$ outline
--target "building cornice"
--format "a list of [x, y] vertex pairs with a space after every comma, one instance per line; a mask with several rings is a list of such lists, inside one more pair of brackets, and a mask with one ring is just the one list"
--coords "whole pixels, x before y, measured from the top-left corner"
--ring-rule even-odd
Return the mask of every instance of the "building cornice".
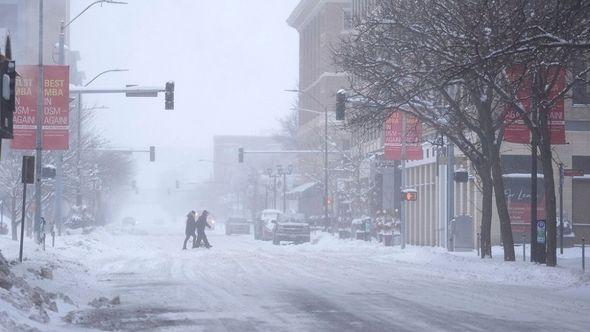
[[288, 25], [294, 28], [299, 31], [308, 24], [327, 3], [340, 3], [345, 4], [350, 3], [350, 0], [301, 0], [295, 8], [290, 15], [287, 20]]

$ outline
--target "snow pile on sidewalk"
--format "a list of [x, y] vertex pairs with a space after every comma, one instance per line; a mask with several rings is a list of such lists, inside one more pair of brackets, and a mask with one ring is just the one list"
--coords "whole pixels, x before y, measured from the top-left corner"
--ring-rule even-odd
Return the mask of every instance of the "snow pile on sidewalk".
[[[47, 292], [41, 288], [31, 286], [24, 278], [16, 276], [11, 270], [9, 263], [0, 252], [0, 308], [0, 328], [4, 328], [12, 331], [39, 331], [39, 328], [50, 321], [50, 313], [58, 313], [58, 306], [56, 302], [59, 299], [63, 300], [68, 298], [60, 293], [55, 293]], [[38, 273], [40, 278], [49, 278], [53, 276], [50, 268], [46, 267], [38, 271], [31, 270], [30, 273]]]
[[[19, 243], [4, 236], [0, 237], [0, 303], [0, 331], [57, 331], [63, 329], [67, 324], [63, 322], [63, 318], [68, 312], [79, 308], [78, 303], [87, 303], [93, 296], [97, 296], [93, 286], [94, 280], [84, 265], [79, 262], [91, 251], [92, 245], [86, 241], [87, 235], [80, 235], [58, 237], [56, 248], [51, 248], [49, 243], [46, 251], [41, 251], [40, 246], [30, 239], [25, 239], [23, 264], [18, 263]], [[11, 259], [8, 262], [4, 257]]]
[[551, 268], [541, 265], [523, 261], [507, 262], [503, 261], [503, 256], [501, 247], [494, 248], [494, 259], [480, 259], [475, 252], [448, 252], [445, 248], [408, 246], [402, 250], [399, 246], [385, 247], [381, 243], [356, 240], [342, 240], [328, 234], [319, 234], [310, 243], [299, 246], [287, 246], [287, 250], [331, 253], [335, 255], [350, 255], [373, 262], [380, 267], [375, 267], [382, 271], [385, 267], [395, 269], [396, 267], [411, 268], [415, 267], [435, 278], [461, 280], [478, 280], [486, 282], [509, 285], [523, 285], [554, 288], [558, 289], [581, 286], [590, 287], [590, 274], [584, 274], [581, 270], [559, 265], [559, 266]]

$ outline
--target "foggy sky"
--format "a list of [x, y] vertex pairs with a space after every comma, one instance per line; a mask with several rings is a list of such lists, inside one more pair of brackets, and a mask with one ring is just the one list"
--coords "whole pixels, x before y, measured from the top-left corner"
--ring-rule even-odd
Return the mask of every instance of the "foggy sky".
[[[70, 33], [72, 48], [80, 51], [82, 58], [81, 67], [89, 79], [100, 71], [113, 68], [129, 68], [130, 73], [109, 73], [92, 84], [96, 87], [121, 86], [127, 83], [163, 86], [167, 80], [176, 80], [176, 111], [164, 111], [163, 98], [145, 99], [103, 96], [86, 100], [110, 107], [103, 115], [105, 121], [116, 122], [118, 129], [108, 130], [108, 137], [125, 144], [152, 145], [157, 132], [159, 144], [206, 148], [210, 146], [212, 134], [256, 134], [267, 133], [277, 127], [276, 119], [286, 113], [294, 97], [282, 91], [297, 84], [298, 41], [296, 32], [284, 22], [298, 0], [129, 0], [129, 5], [108, 5], [94, 7], [72, 24]], [[71, 15], [80, 12], [91, 0], [71, 0]]]
[[[126, 84], [154, 85], [163, 86], [168, 79], [176, 82], [175, 111], [164, 111], [163, 95], [156, 98], [126, 98], [121, 95], [86, 96], [85, 101], [90, 105], [105, 105], [109, 110], [98, 110], [96, 126], [116, 147], [145, 148], [150, 145], [160, 147], [182, 147], [195, 158], [212, 158], [212, 136], [216, 134], [271, 134], [278, 129], [277, 119], [286, 114], [293, 103], [294, 95], [282, 91], [297, 86], [298, 68], [298, 37], [296, 31], [284, 22], [299, 0], [127, 0], [128, 5], [107, 5], [93, 7], [70, 26], [71, 47], [81, 53], [82, 59], [80, 65], [88, 80], [101, 71], [114, 68], [128, 68], [131, 72], [106, 74], [93, 83], [93, 87], [122, 87]], [[82, 11], [92, 0], [71, 0], [71, 17]]]

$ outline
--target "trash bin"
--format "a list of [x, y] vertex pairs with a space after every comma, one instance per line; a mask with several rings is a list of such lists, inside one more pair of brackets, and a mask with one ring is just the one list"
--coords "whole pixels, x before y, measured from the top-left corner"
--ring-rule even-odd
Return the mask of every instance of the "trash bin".
[[461, 215], [455, 217], [451, 222], [451, 248], [456, 251], [470, 251], [474, 250], [474, 231], [473, 218], [468, 215]]
[[393, 234], [383, 234], [383, 241], [384, 245], [390, 247], [388, 246], [393, 246]]
[[341, 229], [338, 234], [340, 239], [348, 239], [352, 236], [350, 236], [350, 232], [349, 230]]

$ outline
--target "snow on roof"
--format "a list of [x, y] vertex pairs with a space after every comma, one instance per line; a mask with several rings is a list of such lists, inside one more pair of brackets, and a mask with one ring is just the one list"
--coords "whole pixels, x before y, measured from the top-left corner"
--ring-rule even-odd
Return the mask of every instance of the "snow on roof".
[[[503, 177], [506, 178], [530, 178], [532, 174], [528, 173], [509, 173], [507, 174], [503, 174]], [[542, 178], [545, 176], [542, 174], [537, 174], [537, 178]]]
[[363, 217], [353, 219], [351, 222], [353, 224], [360, 224], [365, 221], [369, 221], [372, 219], [368, 216], [361, 216]]
[[315, 186], [319, 182], [314, 182], [316, 181], [312, 182], [305, 183], [295, 187], [286, 193], [289, 194], [297, 194], [302, 193]]
[[274, 209], [266, 209], [262, 211], [263, 214], [266, 213], [270, 214], [273, 213], [283, 214], [284, 213], [280, 210]]

